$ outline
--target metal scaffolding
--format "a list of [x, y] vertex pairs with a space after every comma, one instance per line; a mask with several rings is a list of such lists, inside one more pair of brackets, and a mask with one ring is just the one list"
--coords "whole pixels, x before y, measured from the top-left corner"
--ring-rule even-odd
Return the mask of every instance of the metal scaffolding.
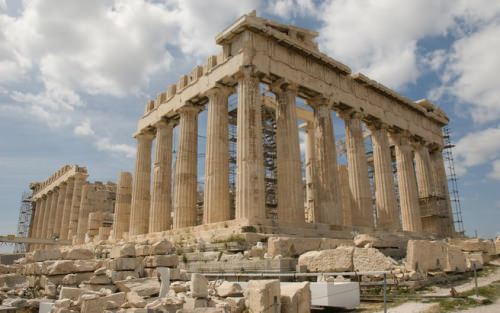
[[[29, 237], [30, 226], [32, 221], [32, 217], [33, 209], [31, 199], [31, 192], [23, 192], [21, 200], [17, 229], [17, 237], [25, 238]], [[14, 253], [23, 253], [27, 251], [27, 247], [25, 243], [16, 243], [14, 247]]]
[[454, 159], [452, 151], [453, 147], [455, 147], [451, 140], [450, 131], [449, 127], [443, 127], [443, 137], [444, 141], [443, 156], [446, 162], [448, 183], [450, 198], [452, 204], [454, 224], [456, 233], [464, 235], [465, 231], [463, 223], [461, 203], [458, 188], [457, 178], [454, 163]]

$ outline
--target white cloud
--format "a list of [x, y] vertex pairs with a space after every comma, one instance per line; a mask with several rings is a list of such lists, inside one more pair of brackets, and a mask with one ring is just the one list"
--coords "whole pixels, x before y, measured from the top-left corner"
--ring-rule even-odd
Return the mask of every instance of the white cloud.
[[110, 139], [108, 138], [100, 138], [102, 139], [98, 139], [95, 143], [98, 150], [103, 151], [110, 152], [114, 154], [121, 155], [123, 155], [128, 158], [132, 158], [136, 156], [135, 155], [136, 149], [133, 147], [129, 145], [125, 144], [118, 144], [112, 143]]
[[85, 120], [75, 127], [74, 130], [75, 135], [80, 136], [91, 136], [95, 134], [90, 122], [88, 119], [85, 119]]
[[457, 143], [454, 152], [457, 163], [457, 173], [463, 175], [469, 168], [485, 164], [491, 164], [493, 171], [489, 176], [493, 178], [500, 178], [500, 124], [499, 126], [471, 133], [460, 139]]
[[434, 96], [436, 98], [446, 95], [450, 95], [462, 103], [470, 104], [473, 106], [464, 106], [471, 114], [474, 121], [480, 123], [495, 121], [500, 120], [500, 84], [498, 78], [498, 74], [500, 71], [500, 60], [498, 57], [498, 51], [500, 51], [500, 18], [498, 21], [488, 24], [482, 28], [456, 41], [453, 46], [451, 53], [448, 55], [441, 78], [443, 85], [439, 88]]
[[[488, 176], [493, 179], [500, 180], [500, 159], [493, 162], [493, 170]], [[498, 205], [500, 208], [500, 201], [498, 201]]]
[[272, 13], [283, 18], [289, 18], [297, 16], [303, 16], [316, 14], [319, 10], [313, 0], [275, 0], [268, 3], [267, 11]]

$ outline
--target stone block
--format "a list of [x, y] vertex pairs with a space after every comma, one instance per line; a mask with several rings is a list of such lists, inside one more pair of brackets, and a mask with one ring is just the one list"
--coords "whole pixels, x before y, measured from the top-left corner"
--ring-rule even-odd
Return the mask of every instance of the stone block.
[[464, 252], [459, 248], [454, 246], [447, 245], [446, 254], [446, 261], [445, 265], [443, 269], [446, 272], [465, 272], [467, 269], [466, 257]]
[[486, 240], [478, 238], [466, 239], [454, 238], [449, 241], [450, 244], [459, 247], [462, 251], [469, 252], [482, 252], [490, 256], [496, 255], [496, 251], [495, 244], [492, 240]]
[[191, 275], [190, 287], [191, 295], [192, 297], [199, 298], [204, 298], [208, 297], [208, 281], [203, 275], [196, 273]]
[[134, 308], [144, 308], [146, 305], [146, 301], [134, 291], [131, 291], [126, 293], [126, 300], [129, 305]]
[[54, 263], [47, 267], [45, 274], [52, 275], [56, 275], [73, 273], [82, 272], [93, 272], [97, 268], [98, 268], [101, 262], [97, 260], [61, 260]]
[[16, 289], [19, 288], [26, 288], [30, 285], [26, 277], [18, 274], [3, 274], [1, 275], [0, 276], [0, 288], [4, 288], [10, 290]]
[[300, 266], [306, 266], [307, 270], [311, 272], [334, 272], [353, 271], [353, 261], [354, 247], [342, 247], [327, 250], [306, 252], [299, 257], [298, 264]]
[[106, 268], [110, 270], [118, 271], [129, 270], [134, 270], [141, 264], [142, 260], [142, 258], [128, 257], [121, 257], [119, 258], [118, 258], [107, 260], [106, 264]]
[[497, 237], [495, 240], [495, 251], [496, 255], [500, 255], [500, 237]]
[[71, 249], [67, 251], [64, 255], [64, 259], [69, 260], [77, 260], [92, 259], [94, 258], [94, 254], [93, 250], [86, 248], [71, 248]]
[[249, 280], [247, 288], [244, 293], [246, 306], [249, 312], [254, 313], [271, 313], [280, 312], [280, 293], [281, 295], [280, 286], [280, 280]]
[[116, 245], [111, 248], [110, 254], [110, 258], [116, 258], [131, 257], [135, 257], [136, 255], [135, 245], [131, 243], [126, 243], [128, 244], [120, 245]]
[[386, 256], [376, 249], [374, 248], [354, 248], [353, 260], [354, 270], [363, 272], [368, 271], [380, 271], [391, 270], [395, 264], [394, 260]]
[[357, 235], [354, 239], [354, 243], [356, 247], [365, 247], [368, 245], [374, 248], [389, 248], [406, 249], [407, 243], [407, 239], [404, 238], [395, 234], [382, 233], [380, 234], [361, 234]]
[[84, 272], [82, 273], [76, 273], [68, 274], [64, 275], [61, 282], [59, 283], [62, 285], [77, 285], [84, 281], [90, 280], [90, 276], [91, 278], [93, 274], [92, 272]]
[[240, 284], [233, 282], [224, 281], [221, 285], [216, 288], [217, 294], [221, 297], [237, 297], [242, 296], [243, 292], [242, 288], [241, 288]]
[[224, 299], [224, 302], [228, 305], [230, 313], [240, 313], [244, 312], [245, 308], [245, 298], [243, 297], [228, 297]]
[[75, 301], [86, 291], [80, 288], [64, 287], [65, 286], [61, 287], [59, 295], [59, 299], [70, 299], [74, 301]]
[[144, 267], [148, 268], [157, 267], [176, 267], [178, 264], [178, 256], [174, 254], [175, 255], [156, 255], [146, 256], [144, 259], [143, 263]]
[[465, 252], [467, 268], [469, 271], [473, 271], [475, 264], [476, 269], [482, 269], [484, 265], [484, 261], [483, 254], [482, 252], [467, 252], [466, 254]]
[[151, 253], [149, 254], [156, 255], [161, 255], [170, 253], [173, 251], [173, 247], [172, 243], [166, 240], [163, 240], [153, 244], [151, 247]]
[[130, 277], [135, 278], [139, 278], [139, 276], [140, 276], [138, 271], [120, 271], [108, 270], [106, 274], [111, 280], [114, 283], [125, 280]]
[[107, 285], [112, 283], [112, 282], [111, 278], [105, 275], [94, 275], [89, 279], [89, 283], [91, 284], [100, 285]]
[[203, 298], [186, 297], [184, 300], [185, 300], [185, 302], [183, 306], [183, 309], [189, 309], [187, 310], [198, 308], [205, 308], [208, 306], [208, 302], [207, 299]]
[[133, 279], [114, 282], [120, 291], [127, 292], [133, 291], [137, 293], [140, 297], [147, 297], [158, 294], [160, 289], [160, 282], [155, 278], [135, 278]]
[[430, 271], [443, 269], [447, 260], [447, 244], [441, 241], [412, 240], [408, 240], [407, 253], [405, 266], [408, 271], [420, 271], [424, 273]]
[[34, 262], [37, 262], [49, 260], [60, 260], [62, 257], [61, 251], [58, 249], [48, 249], [46, 250], [35, 250], [33, 253], [32, 257]]
[[281, 290], [281, 313], [307, 313], [311, 312], [311, 293], [310, 286], [309, 282], [301, 282], [299, 283], [287, 283], [280, 286]]
[[137, 244], [135, 247], [136, 252], [136, 256], [146, 256], [151, 254], [151, 245], [143, 244]]

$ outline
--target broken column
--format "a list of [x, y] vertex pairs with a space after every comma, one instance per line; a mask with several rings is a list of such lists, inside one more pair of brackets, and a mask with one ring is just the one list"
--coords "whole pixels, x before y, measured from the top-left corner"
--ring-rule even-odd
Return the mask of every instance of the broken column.
[[118, 240], [123, 238], [124, 233], [128, 233], [129, 229], [130, 221], [131, 193], [132, 189], [132, 177], [131, 173], [127, 172], [121, 172], [118, 179], [117, 188], [115, 208], [114, 217], [112, 238], [115, 240]]

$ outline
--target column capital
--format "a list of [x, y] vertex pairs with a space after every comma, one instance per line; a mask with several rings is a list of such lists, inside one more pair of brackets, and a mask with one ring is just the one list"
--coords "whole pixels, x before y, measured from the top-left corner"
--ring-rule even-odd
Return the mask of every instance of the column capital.
[[151, 139], [151, 141], [154, 137], [154, 133], [150, 130], [143, 130], [139, 133], [135, 134], [135, 136], [134, 136], [137, 140], [142, 139]]
[[296, 83], [292, 82], [289, 80], [282, 78], [280, 78], [269, 85], [269, 90], [275, 94], [285, 92], [293, 92], [296, 94], [298, 93], [299, 85]]
[[214, 87], [205, 92], [205, 96], [206, 96], [209, 98], [215, 95], [228, 96], [228, 97], [233, 93], [235, 92], [235, 88], [218, 83]]
[[202, 109], [201, 107], [195, 105], [188, 102], [183, 106], [177, 110], [177, 113], [180, 115], [198, 114]]
[[312, 107], [314, 108], [323, 107], [325, 106], [329, 108], [330, 109], [332, 105], [332, 100], [326, 97], [322, 96], [318, 96], [318, 97], [311, 98], [306, 100], [307, 104]]
[[351, 109], [346, 110], [337, 112], [337, 115], [344, 120], [361, 120], [364, 116], [365, 115], [361, 112], [355, 111]]
[[389, 125], [378, 119], [370, 119], [364, 122], [367, 128], [371, 131], [375, 131], [382, 130], [388, 131], [390, 127], [389, 126]]
[[259, 79], [255, 70], [255, 66], [251, 65], [247, 65], [245, 66], [240, 66], [239, 70], [234, 76], [237, 80], [246, 79]]
[[169, 119], [164, 117], [154, 124], [152, 125], [156, 128], [154, 129], [165, 128], [172, 125], [174, 122], [174, 120], [173, 119]]

